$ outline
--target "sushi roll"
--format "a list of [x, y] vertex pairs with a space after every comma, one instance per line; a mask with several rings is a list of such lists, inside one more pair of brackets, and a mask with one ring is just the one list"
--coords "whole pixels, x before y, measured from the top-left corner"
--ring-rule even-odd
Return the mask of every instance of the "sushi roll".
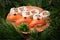
[[31, 9], [30, 12], [32, 15], [37, 14], [39, 14], [39, 10], [37, 9]]
[[33, 16], [33, 20], [41, 19], [43, 18], [39, 15], [41, 14], [34, 14]]
[[15, 12], [15, 8], [11, 8], [10, 10], [10, 14], [17, 14]]
[[45, 19], [50, 16], [50, 12], [45, 10], [41, 12], [40, 15], [43, 19]]

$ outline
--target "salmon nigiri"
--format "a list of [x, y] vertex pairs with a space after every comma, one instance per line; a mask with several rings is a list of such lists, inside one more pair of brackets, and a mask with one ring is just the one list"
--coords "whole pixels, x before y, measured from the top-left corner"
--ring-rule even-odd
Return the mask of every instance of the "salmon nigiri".
[[32, 19], [27, 17], [23, 17], [15, 22], [17, 23], [15, 24], [19, 25], [23, 22], [26, 22], [28, 25], [32, 20]]
[[19, 13], [18, 15], [17, 9], [13, 8], [11, 8], [10, 12], [7, 16], [7, 20], [13, 21], [14, 20], [20, 19], [22, 17]]
[[42, 19], [43, 18], [39, 15], [41, 14], [34, 14], [33, 17], [33, 19], [31, 23], [29, 24], [30, 28], [34, 28], [32, 27], [37, 26], [45, 25], [46, 24], [46, 20]]
[[46, 21], [42, 19], [41, 20], [39, 19], [35, 20], [33, 20], [29, 25], [30, 28], [32, 28], [36, 26], [41, 26], [46, 24]]
[[23, 17], [18, 14], [12, 14], [14, 15], [10, 14], [9, 15], [8, 17], [7, 15], [7, 20], [11, 20], [10, 21], [21, 19], [19, 18]]

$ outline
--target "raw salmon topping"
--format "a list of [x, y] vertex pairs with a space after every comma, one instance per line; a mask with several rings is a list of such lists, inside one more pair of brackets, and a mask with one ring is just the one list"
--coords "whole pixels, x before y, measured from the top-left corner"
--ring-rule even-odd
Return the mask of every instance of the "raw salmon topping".
[[49, 15], [50, 17], [50, 15], [49, 11], [45, 10], [42, 9], [42, 8], [31, 6], [24, 6], [16, 8], [11, 8], [9, 13], [7, 17], [7, 20], [11, 21], [15, 21], [16, 24], [19, 25], [23, 22], [29, 23], [27, 24], [31, 27], [34, 27], [36, 25], [37, 26], [41, 26], [46, 24], [46, 23], [45, 19], [46, 21], [45, 17], [46, 19]]

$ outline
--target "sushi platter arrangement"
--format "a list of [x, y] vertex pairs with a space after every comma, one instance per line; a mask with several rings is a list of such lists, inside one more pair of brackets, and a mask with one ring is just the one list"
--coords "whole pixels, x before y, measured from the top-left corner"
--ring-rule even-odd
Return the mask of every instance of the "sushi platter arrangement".
[[31, 32], [34, 32], [35, 28], [38, 32], [41, 32], [45, 30], [50, 24], [50, 20], [49, 15], [50, 17], [50, 12], [39, 7], [31, 6], [20, 6], [22, 7], [12, 8], [11, 8], [9, 13], [8, 14], [6, 18], [7, 22], [8, 22], [12, 24], [14, 25], [12, 26], [14, 26], [16, 30], [20, 30], [21, 28], [22, 33], [27, 34]]

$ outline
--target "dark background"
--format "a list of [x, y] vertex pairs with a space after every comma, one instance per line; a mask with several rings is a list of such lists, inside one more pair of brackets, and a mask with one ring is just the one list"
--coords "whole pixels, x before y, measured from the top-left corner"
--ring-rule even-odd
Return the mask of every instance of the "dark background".
[[60, 40], [60, 0], [0, 0], [0, 40], [25, 40], [25, 35], [21, 33], [18, 33], [14, 28], [12, 25], [6, 23], [5, 19], [11, 8], [14, 7], [27, 6], [27, 5], [34, 6], [41, 7], [46, 10], [50, 11], [51, 16], [50, 14], [50, 21], [51, 19], [50, 23], [51, 23], [49, 27], [42, 32], [40, 33], [37, 32], [26, 35], [33, 40]]

